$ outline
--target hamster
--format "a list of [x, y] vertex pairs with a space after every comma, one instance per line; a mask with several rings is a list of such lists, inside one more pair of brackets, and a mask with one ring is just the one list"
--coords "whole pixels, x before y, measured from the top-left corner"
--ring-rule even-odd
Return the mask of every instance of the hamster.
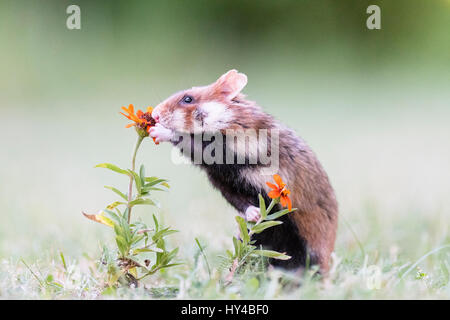
[[[321, 274], [325, 274], [329, 269], [330, 256], [334, 248], [338, 215], [338, 207], [334, 191], [324, 170], [313, 152], [302, 138], [261, 109], [255, 102], [249, 100], [240, 92], [247, 85], [247, 76], [233, 69], [224, 74], [212, 84], [201, 87], [195, 87], [176, 93], [157, 105], [152, 114], [157, 124], [150, 129], [150, 135], [157, 142], [168, 141], [177, 146], [181, 146], [181, 135], [190, 137], [193, 150], [197, 145], [203, 152], [212, 143], [213, 139], [194, 139], [203, 135], [220, 134], [226, 137], [233, 131], [253, 129], [257, 132], [277, 132], [278, 140], [275, 144], [268, 145], [269, 155], [277, 147], [278, 155], [278, 165], [274, 173], [278, 173], [291, 191], [290, 198], [296, 210], [280, 218], [283, 224], [270, 228], [259, 234], [254, 235], [255, 243], [268, 249], [284, 252], [292, 257], [288, 260], [269, 259], [272, 265], [292, 270], [302, 269], [307, 265], [319, 265]], [[228, 147], [231, 140], [223, 139], [223, 153], [231, 151], [233, 160], [242, 155], [245, 159], [244, 163], [214, 163], [204, 161], [196, 162], [206, 173], [212, 185], [221, 192], [224, 198], [248, 221], [255, 221], [260, 217], [258, 194], [263, 196], [267, 207], [271, 200], [267, 195], [269, 188], [265, 182], [273, 182], [272, 175], [262, 173], [267, 164], [262, 163], [257, 155], [256, 162], [250, 163], [250, 156], [258, 146]], [[182, 150], [184, 155], [194, 160], [194, 152]], [[278, 203], [271, 212], [282, 209]], [[268, 137], [275, 136], [269, 133]]]

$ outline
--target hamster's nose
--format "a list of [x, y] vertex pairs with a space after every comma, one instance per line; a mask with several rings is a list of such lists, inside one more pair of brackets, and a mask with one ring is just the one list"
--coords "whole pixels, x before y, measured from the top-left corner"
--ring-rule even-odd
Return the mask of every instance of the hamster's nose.
[[160, 118], [158, 114], [157, 113], [153, 113], [155, 114], [152, 114], [152, 116], [155, 121], [155, 122], [159, 122], [159, 118]]

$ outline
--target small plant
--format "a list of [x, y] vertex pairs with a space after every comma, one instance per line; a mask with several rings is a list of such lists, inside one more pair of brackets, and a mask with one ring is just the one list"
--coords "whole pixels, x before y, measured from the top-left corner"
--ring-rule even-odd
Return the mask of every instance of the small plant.
[[[115, 286], [118, 282], [138, 286], [138, 281], [163, 269], [180, 264], [172, 262], [179, 249], [167, 250], [164, 237], [178, 231], [162, 227], [154, 214], [153, 216], [154, 228], [150, 228], [141, 221], [132, 221], [132, 209], [136, 206], [146, 205], [155, 206], [155, 202], [151, 197], [152, 191], [163, 191], [169, 188], [167, 180], [152, 176], [146, 176], [144, 164], [140, 166], [139, 173], [135, 171], [136, 154], [143, 140], [149, 136], [149, 129], [156, 123], [151, 115], [152, 111], [150, 106], [145, 113], [139, 109], [135, 115], [133, 106], [131, 103], [128, 108], [121, 107], [128, 114], [120, 113], [134, 122], [125, 127], [135, 126], [138, 137], [132, 154], [131, 169], [124, 169], [109, 163], [102, 163], [95, 167], [106, 168], [129, 178], [128, 192], [125, 193], [111, 186], [104, 186], [119, 196], [120, 200], [113, 202], [97, 214], [88, 214], [83, 212], [84, 216], [91, 220], [98, 222], [110, 227], [114, 230], [117, 249], [113, 252], [109, 251], [106, 245], [103, 249], [102, 263], [107, 266], [108, 280], [108, 286]], [[132, 189], [136, 190], [135, 195]]]
[[[269, 228], [282, 224], [284, 222], [276, 220], [282, 216], [296, 210], [292, 208], [291, 200], [289, 197], [290, 192], [286, 185], [282, 180], [280, 176], [276, 174], [274, 178], [276, 185], [266, 182], [272, 190], [268, 193], [268, 197], [273, 199], [267, 208], [263, 197], [259, 193], [259, 202], [260, 218], [255, 222], [247, 222], [240, 216], [235, 217], [237, 223], [239, 227], [240, 235], [240, 239], [233, 237], [234, 252], [227, 250], [227, 254], [231, 265], [230, 272], [226, 278], [227, 284], [231, 282], [236, 272], [244, 265], [249, 262], [252, 257], [266, 257], [275, 259], [286, 260], [292, 258], [284, 253], [271, 250], [259, 249], [255, 244], [256, 240], [252, 240], [252, 235], [260, 233]], [[272, 208], [279, 203], [284, 207], [288, 208], [280, 210], [271, 214]]]

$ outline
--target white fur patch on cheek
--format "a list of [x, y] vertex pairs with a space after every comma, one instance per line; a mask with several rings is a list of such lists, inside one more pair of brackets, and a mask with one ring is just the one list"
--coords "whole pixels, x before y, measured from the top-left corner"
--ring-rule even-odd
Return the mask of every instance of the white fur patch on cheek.
[[191, 120], [193, 121], [192, 128], [194, 129], [192, 129], [194, 134], [198, 134], [203, 132], [204, 128], [203, 127], [201, 121], [195, 119]]
[[184, 114], [181, 110], [177, 109], [172, 113], [172, 123], [174, 128], [178, 130], [184, 129], [185, 125], [185, 118]]
[[227, 124], [231, 119], [232, 113], [227, 109], [226, 105], [219, 102], [213, 102], [208, 102], [200, 105], [199, 107], [205, 115], [205, 117], [203, 120], [203, 124], [204, 130], [212, 131], [221, 129], [225, 128]]

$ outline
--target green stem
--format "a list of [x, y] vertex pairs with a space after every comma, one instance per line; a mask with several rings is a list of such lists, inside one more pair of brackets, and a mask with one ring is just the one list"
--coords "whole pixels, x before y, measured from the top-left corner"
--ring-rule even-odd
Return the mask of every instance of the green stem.
[[153, 270], [146, 273], [140, 277], [135, 280], [138, 280], [139, 281], [146, 277], [155, 273], [159, 270], [163, 268], [163, 266], [160, 266], [158, 267]]
[[267, 214], [268, 215], [275, 205], [275, 204], [279, 203], [279, 198], [275, 198], [274, 200], [273, 198], [269, 206], [266, 210]]
[[[131, 200], [132, 202], [133, 197], [132, 193], [133, 189], [134, 176], [130, 174], [130, 179], [128, 191], [128, 202], [127, 206], [128, 210], [128, 223], [130, 223], [132, 206], [131, 208], [130, 204]], [[137, 152], [144, 138], [140, 135], [138, 135], [138, 138], [135, 144], [135, 146], [132, 155], [132, 161], [131, 170], [134, 171], [135, 169], [135, 163]]]
[[39, 283], [39, 285], [43, 288], [45, 287], [43, 283], [44, 282], [40, 280], [40, 279], [33, 271], [26, 262], [22, 259], [19, 260], [27, 267], [27, 268]]
[[195, 240], [205, 261], [209, 276], [209, 277], [211, 281], [211, 270], [205, 253], [204, 250], [199, 241], [198, 238], [195, 238]]
[[[279, 198], [274, 198], [276, 199], [272, 199], [270, 205], [269, 203], [269, 207], [266, 210], [266, 215], [268, 215], [273, 208], [275, 204], [277, 204], [279, 202]], [[254, 226], [255, 226], [263, 222], [263, 218], [261, 217], [259, 217], [261, 218], [256, 222]], [[254, 232], [251, 230], [250, 230], [249, 235], [250, 239]]]

